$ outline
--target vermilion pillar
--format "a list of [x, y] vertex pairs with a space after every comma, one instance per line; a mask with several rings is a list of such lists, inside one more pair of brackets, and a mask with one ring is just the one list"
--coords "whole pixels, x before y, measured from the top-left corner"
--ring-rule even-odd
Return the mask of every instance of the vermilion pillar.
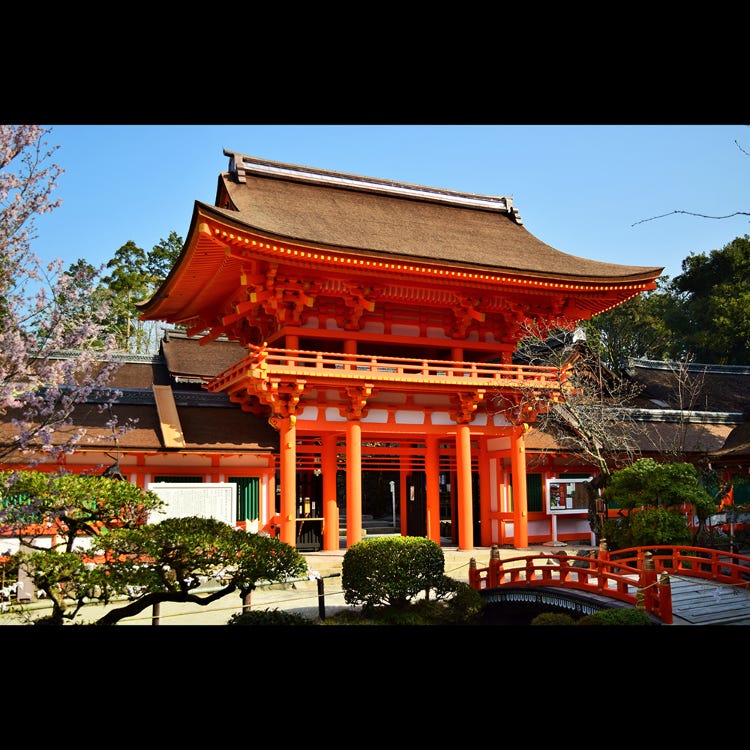
[[457, 453], [457, 471], [458, 493], [457, 503], [459, 532], [458, 537], [458, 547], [462, 550], [469, 550], [474, 549], [473, 537], [472, 498], [471, 463], [470, 436], [470, 429], [468, 423], [458, 423], [456, 437]]
[[346, 544], [347, 548], [361, 541], [362, 533], [362, 501], [361, 462], [361, 425], [358, 419], [349, 418], [346, 427], [346, 524]]
[[428, 436], [426, 440], [425, 472], [426, 476], [426, 519], [427, 537], [438, 544], [440, 543], [440, 510], [439, 487], [439, 468], [438, 439], [433, 436]]
[[[356, 355], [357, 351], [357, 344], [356, 340], [350, 339], [345, 339], [343, 347], [345, 355]], [[353, 366], [347, 363], [344, 367], [346, 369], [351, 369]]]
[[339, 550], [339, 515], [337, 503], [337, 493], [336, 478], [337, 472], [336, 449], [336, 439], [334, 434], [327, 434], [322, 437], [323, 444], [322, 455], [323, 489], [323, 550]]
[[296, 417], [292, 415], [279, 420], [280, 444], [280, 532], [279, 539], [296, 548]]
[[[286, 348], [292, 350], [299, 350], [299, 337], [295, 335], [287, 335], [285, 343], [286, 343]], [[289, 366], [293, 366], [295, 363], [295, 359], [290, 359], [286, 361]]]
[[528, 547], [527, 485], [526, 480], [525, 442], [524, 436], [528, 426], [524, 425], [514, 429], [511, 439], [511, 458], [513, 501], [513, 513], [514, 525], [513, 542], [516, 549]]

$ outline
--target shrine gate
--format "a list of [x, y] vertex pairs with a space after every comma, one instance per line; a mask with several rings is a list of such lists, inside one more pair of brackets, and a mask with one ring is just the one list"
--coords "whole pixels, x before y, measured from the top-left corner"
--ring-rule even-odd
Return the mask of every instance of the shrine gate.
[[140, 305], [142, 319], [172, 322], [206, 343], [225, 338], [245, 346], [247, 355], [206, 383], [208, 391], [225, 393], [247, 413], [267, 418], [280, 435], [278, 503], [270, 496], [263, 505], [263, 525], [277, 528], [282, 541], [295, 545], [297, 522], [308, 510], [300, 506], [299, 482], [319, 477], [324, 550], [340, 548], [336, 472], [345, 470], [346, 546], [356, 544], [362, 537], [362, 469], [385, 468], [400, 472], [398, 499], [402, 533], [423, 535], [440, 543], [441, 504], [448, 507], [459, 547], [489, 546], [510, 540], [517, 549], [528, 545], [525, 433], [537, 414], [567, 385], [564, 371], [513, 364], [513, 354], [527, 322], [551, 326], [589, 318], [654, 287], [662, 268], [619, 265], [581, 258], [550, 247], [526, 230], [509, 197], [470, 194], [269, 161], [225, 150], [230, 168], [219, 176], [215, 205], [196, 202], [183, 252], [154, 297]]

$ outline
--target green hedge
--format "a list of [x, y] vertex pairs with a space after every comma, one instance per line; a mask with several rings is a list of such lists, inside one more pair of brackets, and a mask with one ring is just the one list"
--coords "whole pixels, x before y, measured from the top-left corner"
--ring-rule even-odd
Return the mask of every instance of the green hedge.
[[439, 589], [443, 582], [445, 563], [443, 551], [436, 542], [422, 537], [389, 536], [365, 539], [351, 546], [345, 553], [342, 564], [342, 584], [346, 603], [352, 605], [362, 605], [364, 609], [380, 606], [405, 607], [423, 591], [427, 597], [431, 590]]

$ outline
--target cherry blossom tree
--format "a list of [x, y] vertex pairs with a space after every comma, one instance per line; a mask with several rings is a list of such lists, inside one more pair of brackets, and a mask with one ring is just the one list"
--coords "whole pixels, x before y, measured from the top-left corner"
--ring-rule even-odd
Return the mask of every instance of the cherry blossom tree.
[[87, 315], [80, 314], [95, 289], [97, 275], [79, 265], [64, 274], [60, 259], [44, 264], [32, 251], [36, 218], [59, 207], [62, 201], [53, 199], [53, 194], [63, 170], [51, 160], [58, 146], [49, 147], [45, 139], [52, 129], [36, 125], [2, 125], [0, 129], [0, 409], [12, 427], [0, 440], [0, 461], [11, 456], [18, 457], [33, 449], [37, 457], [29, 457], [29, 464], [37, 463], [40, 455], [53, 460], [61, 454], [73, 451], [85, 433], [71, 428], [71, 415], [76, 405], [85, 401], [93, 390], [106, 388], [112, 374], [120, 364], [111, 356], [115, 342], [104, 334], [103, 322], [107, 313], [106, 306], [88, 306]]

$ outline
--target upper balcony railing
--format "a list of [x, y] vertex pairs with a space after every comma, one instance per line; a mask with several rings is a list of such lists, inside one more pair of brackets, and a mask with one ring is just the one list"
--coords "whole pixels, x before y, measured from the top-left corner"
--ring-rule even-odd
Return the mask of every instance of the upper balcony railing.
[[247, 357], [213, 378], [206, 386], [213, 391], [227, 390], [247, 377], [259, 379], [302, 379], [308, 381], [322, 380], [326, 385], [368, 383], [383, 387], [395, 388], [407, 385], [425, 385], [454, 392], [463, 389], [508, 389], [559, 390], [567, 374], [556, 367], [468, 362], [430, 359], [361, 355], [260, 347], [251, 347]]

